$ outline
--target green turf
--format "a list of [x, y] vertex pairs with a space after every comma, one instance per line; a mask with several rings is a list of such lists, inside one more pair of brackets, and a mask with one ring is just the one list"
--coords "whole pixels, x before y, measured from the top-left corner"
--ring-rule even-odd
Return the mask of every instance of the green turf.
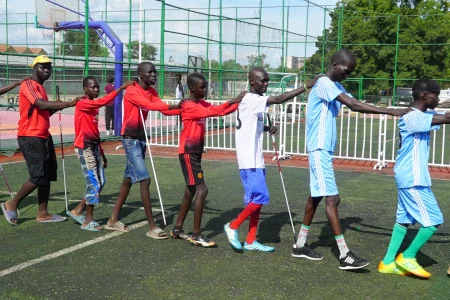
[[[339, 271], [336, 256], [338, 252], [322, 204], [311, 227], [308, 242], [326, 257], [320, 262], [291, 258], [292, 234], [279, 177], [276, 167], [267, 167], [267, 179], [272, 198], [271, 204], [263, 209], [258, 237], [260, 241], [276, 247], [275, 253], [236, 253], [232, 251], [223, 232], [223, 225], [234, 218], [242, 208], [242, 191], [236, 163], [204, 161], [203, 165], [209, 190], [203, 223], [204, 233], [218, 243], [217, 249], [202, 249], [180, 240], [156, 241], [145, 236], [146, 226], [122, 235], [0, 278], [0, 299], [203, 299], [235, 297], [245, 299], [425, 299], [449, 299], [449, 278], [445, 275], [450, 259], [448, 255], [449, 227], [445, 224], [419, 254], [418, 261], [434, 274], [430, 280], [379, 274], [375, 268], [384, 255], [395, 219], [396, 191], [393, 177], [384, 175], [346, 172], [335, 172], [342, 200], [340, 207], [342, 223], [349, 247], [372, 262], [368, 268], [357, 272]], [[59, 224], [37, 224], [34, 220], [36, 212], [36, 195], [31, 195], [21, 206], [20, 226], [12, 227], [0, 218], [1, 242], [0, 270], [64, 249], [109, 233], [92, 233], [83, 231], [71, 221]], [[184, 183], [177, 159], [155, 159], [168, 222], [167, 230], [173, 226], [184, 189]], [[104, 224], [111, 212], [119, 187], [125, 161], [124, 156], [109, 156], [110, 167], [106, 170], [107, 184], [102, 195], [102, 204], [94, 211], [97, 219]], [[292, 209], [298, 230], [305, 200], [308, 194], [308, 170], [284, 167], [283, 172]], [[78, 199], [83, 195], [84, 185], [80, 168], [75, 156], [68, 156], [65, 160], [69, 183], [68, 194], [70, 199]], [[15, 191], [27, 177], [25, 164], [18, 163], [2, 165]], [[447, 200], [448, 181], [435, 180], [433, 189], [445, 215], [450, 209], [450, 204]], [[63, 197], [62, 178], [52, 186], [51, 212], [64, 212], [64, 201], [54, 197]], [[122, 210], [123, 221], [129, 224], [144, 221], [144, 211], [128, 206]], [[127, 205], [140, 207], [138, 187], [133, 187]], [[152, 200], [155, 208], [159, 207], [156, 190], [152, 182]], [[192, 230], [192, 211], [185, 224], [186, 231]], [[411, 229], [406, 240], [412, 239], [418, 229]], [[246, 223], [241, 230], [241, 241], [245, 238]], [[8, 200], [5, 187], [0, 200]]]

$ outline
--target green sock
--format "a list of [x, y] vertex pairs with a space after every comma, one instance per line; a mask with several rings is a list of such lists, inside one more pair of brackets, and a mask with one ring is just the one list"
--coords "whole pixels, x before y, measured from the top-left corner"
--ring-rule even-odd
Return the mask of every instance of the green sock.
[[416, 236], [410, 245], [403, 253], [403, 257], [406, 258], [415, 258], [418, 252], [431, 237], [437, 230], [437, 228], [433, 226], [428, 226], [430, 227], [421, 227]]
[[391, 240], [387, 250], [387, 252], [382, 262], [386, 265], [391, 263], [395, 261], [395, 258], [398, 251], [402, 243], [407, 231], [407, 227], [405, 227], [397, 223], [393, 226], [393, 230]]

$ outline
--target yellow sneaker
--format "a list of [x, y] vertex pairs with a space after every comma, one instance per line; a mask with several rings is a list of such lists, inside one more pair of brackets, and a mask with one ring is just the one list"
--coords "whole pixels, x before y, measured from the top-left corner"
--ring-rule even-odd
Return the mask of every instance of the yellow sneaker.
[[382, 262], [384, 261], [381, 261], [378, 266], [378, 271], [379, 273], [390, 274], [397, 274], [403, 276], [411, 274], [407, 271], [397, 266], [395, 262], [388, 264], [387, 265]]
[[450, 275], [450, 265], [447, 271], [448, 275]]
[[427, 271], [416, 262], [418, 261], [414, 258], [405, 258], [403, 257], [403, 253], [400, 253], [397, 257], [395, 261], [396, 265], [411, 273], [417, 276], [425, 278], [430, 278], [432, 274]]

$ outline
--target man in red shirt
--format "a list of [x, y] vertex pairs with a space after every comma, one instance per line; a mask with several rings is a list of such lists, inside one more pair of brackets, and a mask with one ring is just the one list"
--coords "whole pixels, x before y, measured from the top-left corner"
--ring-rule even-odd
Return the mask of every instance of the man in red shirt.
[[1, 204], [2, 209], [6, 220], [12, 225], [17, 225], [17, 206], [21, 201], [37, 188], [39, 207], [36, 220], [41, 223], [60, 222], [67, 219], [58, 215], [50, 215], [47, 209], [50, 191], [50, 181], [57, 181], [57, 165], [55, 152], [52, 137], [49, 132], [50, 123], [48, 118], [56, 111], [75, 106], [78, 98], [70, 102], [49, 102], [43, 83], [50, 78], [52, 70], [51, 61], [47, 56], [37, 56], [29, 67], [33, 67], [33, 73], [30, 79], [23, 82], [20, 87], [19, 94], [19, 107], [20, 117], [18, 125], [18, 143], [27, 165], [30, 177], [23, 185], [13, 199]]
[[[91, 231], [99, 231], [103, 228], [93, 219], [93, 214], [94, 206], [99, 204], [99, 199], [100, 193], [105, 183], [105, 179], [104, 170], [107, 166], [107, 161], [100, 143], [100, 135], [98, 127], [99, 108], [108, 104], [124, 89], [129, 86], [135, 83], [132, 81], [128, 81], [116, 90], [102, 98], [94, 101], [98, 96], [100, 91], [99, 84], [95, 77], [91, 76], [86, 76], [83, 81], [83, 86], [85, 94], [77, 103], [75, 109], [74, 121], [75, 129], [75, 140], [74, 142], [76, 154], [80, 161], [81, 166], [86, 182], [86, 189], [85, 196], [76, 208], [71, 211], [67, 211], [66, 214], [76, 221], [81, 224], [81, 229]], [[81, 214], [86, 207], [86, 217]]]
[[[114, 102], [110, 101], [105, 107], [105, 117], [106, 135], [112, 135], [114, 131]], [[104, 89], [105, 94], [107, 95], [115, 91], [114, 84], [114, 76], [109, 76], [106, 80], [107, 84]]]
[[142, 62], [138, 66], [139, 83], [131, 86], [127, 87], [123, 102], [124, 115], [121, 135], [123, 137], [122, 142], [127, 158], [127, 163], [123, 180], [115, 206], [112, 214], [104, 228], [110, 230], [124, 231], [128, 233], [129, 229], [123, 223], [118, 220], [118, 216], [129, 193], [132, 184], [139, 182], [141, 198], [150, 228], [147, 236], [156, 239], [167, 239], [168, 235], [160, 228], [156, 224], [153, 218], [150, 200], [149, 185], [150, 187], [150, 177], [145, 162], [146, 147], [145, 128], [141, 116], [141, 111], [145, 121], [149, 110], [156, 110], [161, 112], [166, 115], [178, 115], [180, 111], [181, 100], [177, 105], [168, 105], [162, 102], [155, 89], [150, 86], [156, 84], [156, 68], [152, 63], [146, 62]]
[[[221, 116], [237, 111], [238, 105], [247, 92], [243, 92], [234, 99], [217, 106], [212, 105], [204, 100], [207, 87], [207, 82], [202, 75], [194, 73], [188, 76], [187, 82], [190, 93], [189, 99], [182, 104], [181, 111], [183, 126], [183, 130], [180, 137], [179, 154], [179, 158], [186, 185], [184, 195], [176, 223], [171, 233], [172, 237], [189, 241], [196, 245], [204, 247], [215, 247], [216, 243], [201, 234], [201, 222], [205, 199], [208, 193], [207, 187], [204, 181], [204, 175], [201, 166], [201, 161], [204, 145], [205, 123], [205, 117]], [[194, 230], [192, 236], [185, 233], [182, 229], [183, 224], [188, 213], [195, 193], [197, 194], [195, 202], [194, 219]]]

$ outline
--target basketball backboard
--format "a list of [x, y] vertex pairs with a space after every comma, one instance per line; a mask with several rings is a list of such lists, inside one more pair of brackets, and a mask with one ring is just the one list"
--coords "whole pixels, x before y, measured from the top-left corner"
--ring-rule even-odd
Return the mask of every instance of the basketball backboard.
[[203, 58], [189, 55], [188, 60], [188, 74], [197, 73], [202, 74], [202, 72]]
[[83, 6], [80, 0], [35, 0], [36, 10], [36, 23], [37, 27], [51, 29], [58, 28], [57, 23], [62, 22], [79, 21], [82, 16], [84, 19], [84, 3]]

